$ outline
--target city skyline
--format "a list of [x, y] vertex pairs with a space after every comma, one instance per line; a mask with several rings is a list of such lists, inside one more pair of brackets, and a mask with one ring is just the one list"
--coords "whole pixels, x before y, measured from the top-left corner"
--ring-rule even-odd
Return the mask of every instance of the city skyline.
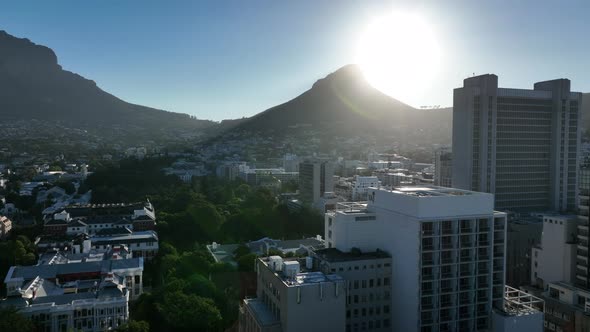
[[579, 41], [586, 26], [583, 15], [588, 5], [582, 2], [560, 4], [523, 2], [515, 4], [503, 2], [473, 4], [462, 1], [443, 5], [427, 1], [417, 5], [405, 4], [401, 1], [339, 2], [336, 7], [330, 2], [301, 2], [283, 5], [269, 5], [262, 1], [225, 7], [221, 4], [205, 3], [177, 3], [173, 8], [136, 2], [77, 4], [65, 1], [48, 4], [14, 3], [0, 15], [7, 32], [52, 48], [56, 53], [63, 68], [94, 80], [103, 89], [133, 103], [194, 115], [203, 119], [217, 120], [250, 116], [291, 99], [308, 89], [318, 79], [346, 64], [356, 62], [360, 37], [369, 24], [384, 11], [407, 11], [420, 16], [429, 23], [441, 47], [438, 73], [415, 101], [392, 96], [413, 105], [431, 105], [452, 106], [452, 91], [464, 78], [475, 74], [494, 73], [502, 78], [501, 86], [510, 87], [527, 87], [529, 82], [565, 77], [571, 79], [573, 91], [590, 91], [590, 84], [583, 80], [590, 70], [584, 57], [589, 49]]

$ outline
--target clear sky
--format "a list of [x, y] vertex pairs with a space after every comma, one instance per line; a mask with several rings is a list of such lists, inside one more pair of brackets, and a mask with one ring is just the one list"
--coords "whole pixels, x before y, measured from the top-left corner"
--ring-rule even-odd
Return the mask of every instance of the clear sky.
[[473, 74], [493, 73], [498, 74], [501, 86], [529, 88], [537, 81], [563, 77], [571, 78], [574, 91], [590, 92], [590, 1], [502, 1], [498, 0], [466, 1], [303, 0], [295, 1], [254, 0], [242, 1], [206, 0], [186, 1], [105, 0], [97, 1], [62, 0], [44, 1], [0, 1], [0, 28], [18, 37], [24, 37], [52, 48], [64, 68], [96, 81], [101, 88], [127, 101], [153, 107], [192, 114], [200, 118], [218, 120], [252, 115], [290, 99], [305, 91], [318, 79], [346, 64], [355, 62], [360, 35], [375, 17], [392, 10], [412, 11], [424, 17], [431, 25], [441, 49], [440, 70], [423, 91], [420, 105], [452, 105], [452, 89], [461, 86], [462, 79]]

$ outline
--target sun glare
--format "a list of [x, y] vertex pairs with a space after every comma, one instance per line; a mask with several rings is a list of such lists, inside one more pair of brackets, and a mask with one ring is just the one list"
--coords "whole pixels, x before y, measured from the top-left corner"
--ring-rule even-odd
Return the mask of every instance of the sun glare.
[[361, 37], [358, 49], [357, 62], [369, 83], [381, 91], [401, 101], [416, 107], [425, 99], [424, 92], [424, 87], [429, 84], [438, 69], [440, 53], [436, 39], [430, 26], [422, 17], [409, 13], [396, 13], [376, 19], [371, 23]]

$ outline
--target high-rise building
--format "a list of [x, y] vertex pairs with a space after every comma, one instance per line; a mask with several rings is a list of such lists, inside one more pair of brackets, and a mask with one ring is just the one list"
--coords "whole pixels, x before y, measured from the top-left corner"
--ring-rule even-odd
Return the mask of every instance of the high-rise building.
[[576, 207], [576, 174], [580, 137], [581, 93], [571, 92], [569, 79], [560, 79], [535, 83], [534, 90], [499, 88], [497, 75], [488, 74], [465, 79], [463, 88], [454, 89], [453, 116], [453, 164], [452, 169], [453, 187], [495, 194], [495, 208], [499, 210], [528, 211], [574, 211]]
[[383, 250], [391, 255], [391, 277], [384, 281], [391, 285], [392, 331], [469, 331], [488, 330], [491, 326], [492, 308], [503, 308], [505, 264], [506, 214], [493, 209], [493, 195], [451, 188], [425, 187], [403, 187], [392, 190], [380, 189], [369, 189], [367, 204], [356, 203], [340, 204], [336, 210], [326, 213], [325, 228], [327, 246], [345, 252], [356, 250], [371, 251]]
[[435, 150], [434, 163], [434, 185], [438, 186], [447, 187], [452, 187], [452, 151], [449, 147], [439, 148], [440, 149]]
[[579, 188], [578, 211], [577, 240], [576, 276], [575, 283], [578, 286], [586, 289], [590, 289], [590, 254], [588, 246], [589, 228], [590, 185], [590, 162], [586, 160], [582, 164], [579, 169]]
[[299, 180], [300, 196], [302, 201], [308, 204], [312, 204], [317, 203], [326, 192], [333, 192], [333, 182], [334, 169], [332, 164], [330, 161], [316, 160], [307, 160], [299, 164]]

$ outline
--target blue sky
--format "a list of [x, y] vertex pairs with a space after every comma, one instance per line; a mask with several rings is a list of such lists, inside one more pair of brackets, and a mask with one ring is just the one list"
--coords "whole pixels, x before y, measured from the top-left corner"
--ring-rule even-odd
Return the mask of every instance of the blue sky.
[[138, 1], [82, 1], [76, 0], [26, 1], [1, 1], [0, 29], [50, 47], [57, 53], [60, 63], [64, 68], [96, 81], [101, 88], [127, 101], [167, 110], [192, 114], [200, 118], [218, 120], [252, 115], [290, 99], [305, 91], [318, 79], [346, 64], [354, 62], [359, 35], [375, 17], [392, 10], [411, 11], [424, 17], [432, 26], [442, 51], [439, 74], [423, 90], [421, 104], [451, 106], [452, 89], [462, 84], [462, 79], [473, 74], [496, 73], [502, 86], [529, 88], [537, 81], [563, 77], [571, 78], [574, 91], [590, 92], [590, 44], [588, 40], [590, 29], [590, 1], [384, 1], [380, 0], [228, 1]]

